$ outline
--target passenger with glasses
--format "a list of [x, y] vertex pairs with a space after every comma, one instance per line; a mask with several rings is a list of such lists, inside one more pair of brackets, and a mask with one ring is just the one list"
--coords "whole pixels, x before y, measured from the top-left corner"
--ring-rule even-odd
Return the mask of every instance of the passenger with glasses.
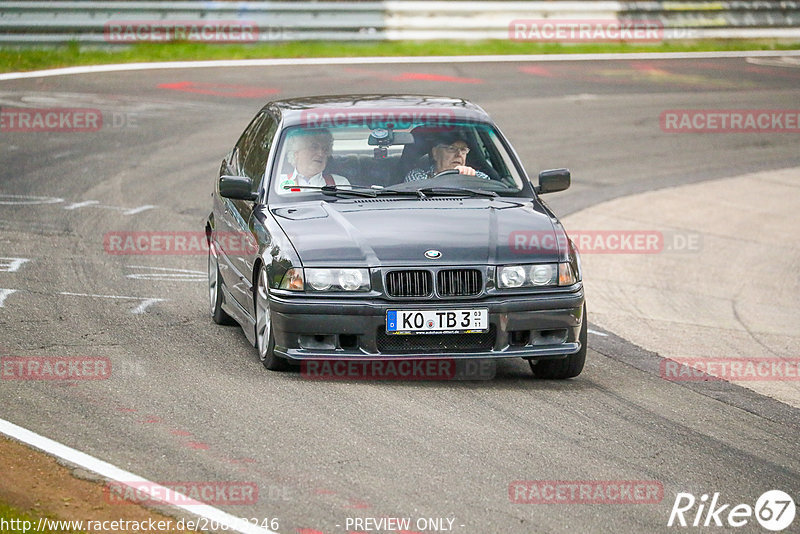
[[474, 176], [485, 179], [491, 179], [488, 175], [471, 167], [466, 165], [466, 157], [470, 150], [466, 140], [463, 135], [457, 132], [447, 132], [437, 136], [430, 151], [430, 156], [432, 163], [429, 168], [415, 168], [410, 170], [405, 177], [405, 182], [428, 179], [443, 171], [453, 169], [463, 175]]

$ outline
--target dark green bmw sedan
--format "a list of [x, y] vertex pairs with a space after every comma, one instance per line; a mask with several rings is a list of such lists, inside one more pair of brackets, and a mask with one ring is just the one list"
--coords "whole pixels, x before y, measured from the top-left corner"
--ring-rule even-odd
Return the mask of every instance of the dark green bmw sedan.
[[524, 358], [538, 377], [563, 379], [579, 375], [586, 356], [587, 322], [579, 254], [556, 217], [538, 196], [570, 187], [570, 172], [564, 168], [540, 172], [534, 186], [508, 141], [481, 108], [465, 100], [430, 96], [349, 95], [292, 99], [268, 103], [255, 116], [222, 162], [213, 192], [213, 205], [207, 224], [210, 313], [217, 323], [239, 324], [269, 370], [280, 370], [304, 361], [335, 360], [351, 361]]

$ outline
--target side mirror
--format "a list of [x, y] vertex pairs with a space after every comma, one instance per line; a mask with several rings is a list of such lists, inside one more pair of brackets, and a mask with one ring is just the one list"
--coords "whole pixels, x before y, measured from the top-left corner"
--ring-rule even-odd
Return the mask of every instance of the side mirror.
[[542, 194], [562, 191], [569, 188], [571, 181], [571, 175], [569, 169], [555, 169], [551, 170], [546, 170], [539, 173], [539, 184], [535, 189], [538, 194]]
[[224, 175], [219, 178], [219, 190], [221, 196], [229, 199], [253, 201], [258, 198], [257, 193], [252, 191], [252, 180], [246, 177], [236, 176]]

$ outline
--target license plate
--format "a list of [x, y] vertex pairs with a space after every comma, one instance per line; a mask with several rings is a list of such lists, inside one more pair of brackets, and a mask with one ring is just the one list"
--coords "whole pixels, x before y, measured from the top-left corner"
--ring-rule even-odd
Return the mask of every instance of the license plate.
[[460, 309], [456, 310], [387, 310], [386, 332], [390, 334], [415, 334], [438, 333], [474, 333], [485, 332], [489, 330], [488, 309]]

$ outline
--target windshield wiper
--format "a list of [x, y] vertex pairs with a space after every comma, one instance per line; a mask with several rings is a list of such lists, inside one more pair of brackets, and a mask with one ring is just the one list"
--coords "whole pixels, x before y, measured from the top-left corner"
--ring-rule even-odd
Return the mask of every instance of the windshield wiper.
[[426, 196], [422, 191], [418, 190], [396, 190], [389, 188], [377, 189], [377, 194], [380, 196], [412, 196], [420, 198], [425, 198]]
[[367, 197], [374, 198], [376, 195], [376, 191], [371, 189], [356, 186], [342, 185], [344, 186], [334, 185], [317, 186], [295, 185], [285, 186], [284, 189], [299, 189], [319, 191], [324, 195], [335, 196], [346, 196]]
[[425, 187], [415, 190], [425, 195], [438, 196], [462, 196], [466, 195], [473, 196], [479, 196], [493, 198], [498, 196], [496, 192], [468, 188], [454, 187]]

